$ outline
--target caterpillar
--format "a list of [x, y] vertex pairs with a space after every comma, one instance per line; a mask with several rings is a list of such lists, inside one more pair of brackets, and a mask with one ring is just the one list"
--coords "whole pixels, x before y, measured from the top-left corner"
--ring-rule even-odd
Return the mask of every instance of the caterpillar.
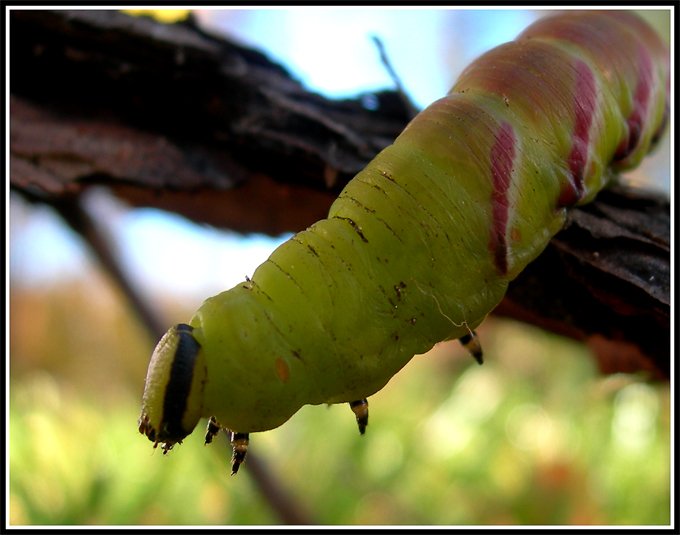
[[201, 417], [208, 417], [206, 444], [222, 429], [231, 435], [233, 475], [246, 457], [250, 434], [279, 427], [305, 404], [349, 403], [362, 434], [368, 422], [368, 397], [381, 389], [412, 357], [445, 340], [459, 339], [481, 364], [482, 350], [474, 330], [503, 298], [509, 282], [542, 251], [564, 224], [568, 208], [590, 201], [619, 171], [635, 167], [660, 138], [669, 117], [669, 51], [645, 21], [628, 11], [566, 12], [538, 20], [512, 41], [483, 54], [464, 70], [450, 92], [417, 115], [398, 137], [347, 184], [325, 218], [286, 241], [242, 283], [205, 301], [188, 323], [172, 326], [155, 347], [147, 373], [138, 428], [165, 453], [191, 433]]

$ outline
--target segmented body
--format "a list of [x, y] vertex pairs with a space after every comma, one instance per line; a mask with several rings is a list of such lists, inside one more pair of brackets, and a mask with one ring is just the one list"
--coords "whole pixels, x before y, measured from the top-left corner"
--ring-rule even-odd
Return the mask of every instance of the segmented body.
[[[668, 116], [669, 53], [653, 30], [629, 12], [576, 12], [537, 21], [516, 39], [485, 54], [466, 69], [448, 95], [429, 106], [410, 123], [401, 135], [347, 185], [325, 218], [280, 246], [250, 279], [206, 301], [190, 321], [192, 338], [201, 346], [192, 380], [201, 386], [186, 399], [181, 429], [189, 433], [199, 416], [214, 416], [219, 424], [242, 434], [278, 427], [305, 404], [361, 401], [382, 388], [414, 355], [423, 353], [442, 340], [466, 337], [501, 300], [510, 281], [543, 250], [552, 236], [563, 226], [568, 207], [590, 201], [610, 180], [611, 172], [636, 166], [659, 137]], [[153, 406], [165, 403], [147, 386], [143, 414], [156, 442], [173, 443], [173, 437], [156, 432], [164, 426], [161, 415], [153, 423]], [[153, 363], [165, 358], [157, 349], [146, 381], [153, 383], [154, 365], [167, 374], [172, 366]]]

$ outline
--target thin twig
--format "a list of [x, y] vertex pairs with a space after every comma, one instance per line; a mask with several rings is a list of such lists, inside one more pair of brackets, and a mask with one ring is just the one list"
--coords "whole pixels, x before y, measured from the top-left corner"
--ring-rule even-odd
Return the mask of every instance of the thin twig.
[[262, 456], [256, 455], [255, 457], [250, 450], [244, 465], [249, 473], [256, 483], [261, 494], [270, 506], [279, 516], [282, 522], [288, 525], [309, 525], [314, 524], [311, 519], [309, 514], [303, 509], [300, 503], [293, 499], [289, 491], [283, 488], [279, 481], [272, 477], [272, 474]]
[[124, 294], [130, 302], [139, 319], [154, 339], [159, 339], [165, 332], [167, 327], [158, 314], [139, 293], [130, 279], [125, 273], [123, 268], [116, 256], [115, 249], [109, 237], [103, 231], [82, 205], [81, 197], [75, 198], [66, 198], [51, 204], [68, 225], [85, 240], [106, 272], [110, 275], [116, 284], [122, 289]]
[[396, 90], [399, 95], [408, 114], [411, 119], [417, 115], [419, 111], [417, 107], [408, 95], [398, 75], [392, 65], [386, 52], [386, 50], [382, 41], [378, 36], [372, 35], [372, 39], [377, 47], [379, 52], [381, 61], [386, 69], [389, 75], [396, 87]]
[[[121, 288], [139, 317], [153, 338], [158, 339], [164, 334], [166, 327], [160, 319], [159, 315], [138, 292], [124, 270], [115, 253], [116, 248], [107, 234], [82, 204], [81, 198], [66, 199], [52, 205], [67, 224], [83, 238], [90, 247], [103, 268]], [[290, 493], [265, 466], [264, 462], [252, 451], [248, 453], [246, 473], [249, 473], [263, 498], [279, 518], [283, 524], [294, 525], [309, 525], [314, 523], [300, 505], [291, 497]]]

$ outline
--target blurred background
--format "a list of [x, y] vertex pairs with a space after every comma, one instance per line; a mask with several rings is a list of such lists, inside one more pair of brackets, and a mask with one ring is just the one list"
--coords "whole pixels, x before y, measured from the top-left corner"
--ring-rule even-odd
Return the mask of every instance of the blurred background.
[[[312, 523], [324, 524], [412, 524], [455, 525], [576, 524], [665, 525], [671, 521], [671, 388], [635, 375], [600, 375], [586, 346], [515, 322], [491, 318], [478, 330], [485, 350], [485, 364], [479, 368], [458, 344], [442, 344], [414, 360], [371, 400], [371, 421], [365, 436], [359, 436], [353, 416], [346, 406], [307, 406], [279, 429], [251, 436], [251, 447]], [[204, 448], [202, 427], [165, 457], [136, 429], [147, 362], [156, 341], [149, 338], [117, 286], [100, 269], [82, 242], [46, 207], [31, 205], [8, 193], [8, 464], [9, 468], [8, 521], [14, 525], [152, 525], [277, 524], [281, 522], [249, 475], [248, 462], [236, 477], [228, 477], [230, 452], [225, 437]], [[464, 67], [482, 52], [510, 39], [547, 11], [505, 10], [330, 8], [198, 10], [195, 14], [203, 25], [267, 53], [297, 75], [310, 89], [337, 98], [393, 87], [370, 36], [379, 36], [408, 93], [420, 108], [444, 94]], [[130, 210], [100, 190], [92, 190], [87, 201], [103, 217], [125, 267], [141, 294], [163, 313], [168, 325], [188, 320], [204, 299], [245, 279], [286, 236], [239, 235], [193, 224], [172, 214], [142, 209]], [[668, 195], [672, 194], [669, 132], [657, 151], [624, 180]], [[641, 14], [669, 41], [671, 36], [669, 10], [647, 10]], [[155, 15], [171, 21], [186, 14], [168, 9]]]

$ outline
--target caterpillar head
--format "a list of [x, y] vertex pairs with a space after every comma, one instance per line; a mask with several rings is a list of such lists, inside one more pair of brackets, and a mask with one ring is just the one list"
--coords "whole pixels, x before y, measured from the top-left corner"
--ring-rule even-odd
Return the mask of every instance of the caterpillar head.
[[201, 417], [203, 392], [207, 374], [203, 352], [193, 333], [193, 327], [185, 324], [178, 324], [168, 330], [158, 343], [153, 353], [148, 369], [142, 403], [142, 411], [139, 421], [139, 431], [154, 442], [154, 448], [161, 442], [164, 453], [168, 451], [177, 443], [181, 443], [182, 439], [192, 432]]

